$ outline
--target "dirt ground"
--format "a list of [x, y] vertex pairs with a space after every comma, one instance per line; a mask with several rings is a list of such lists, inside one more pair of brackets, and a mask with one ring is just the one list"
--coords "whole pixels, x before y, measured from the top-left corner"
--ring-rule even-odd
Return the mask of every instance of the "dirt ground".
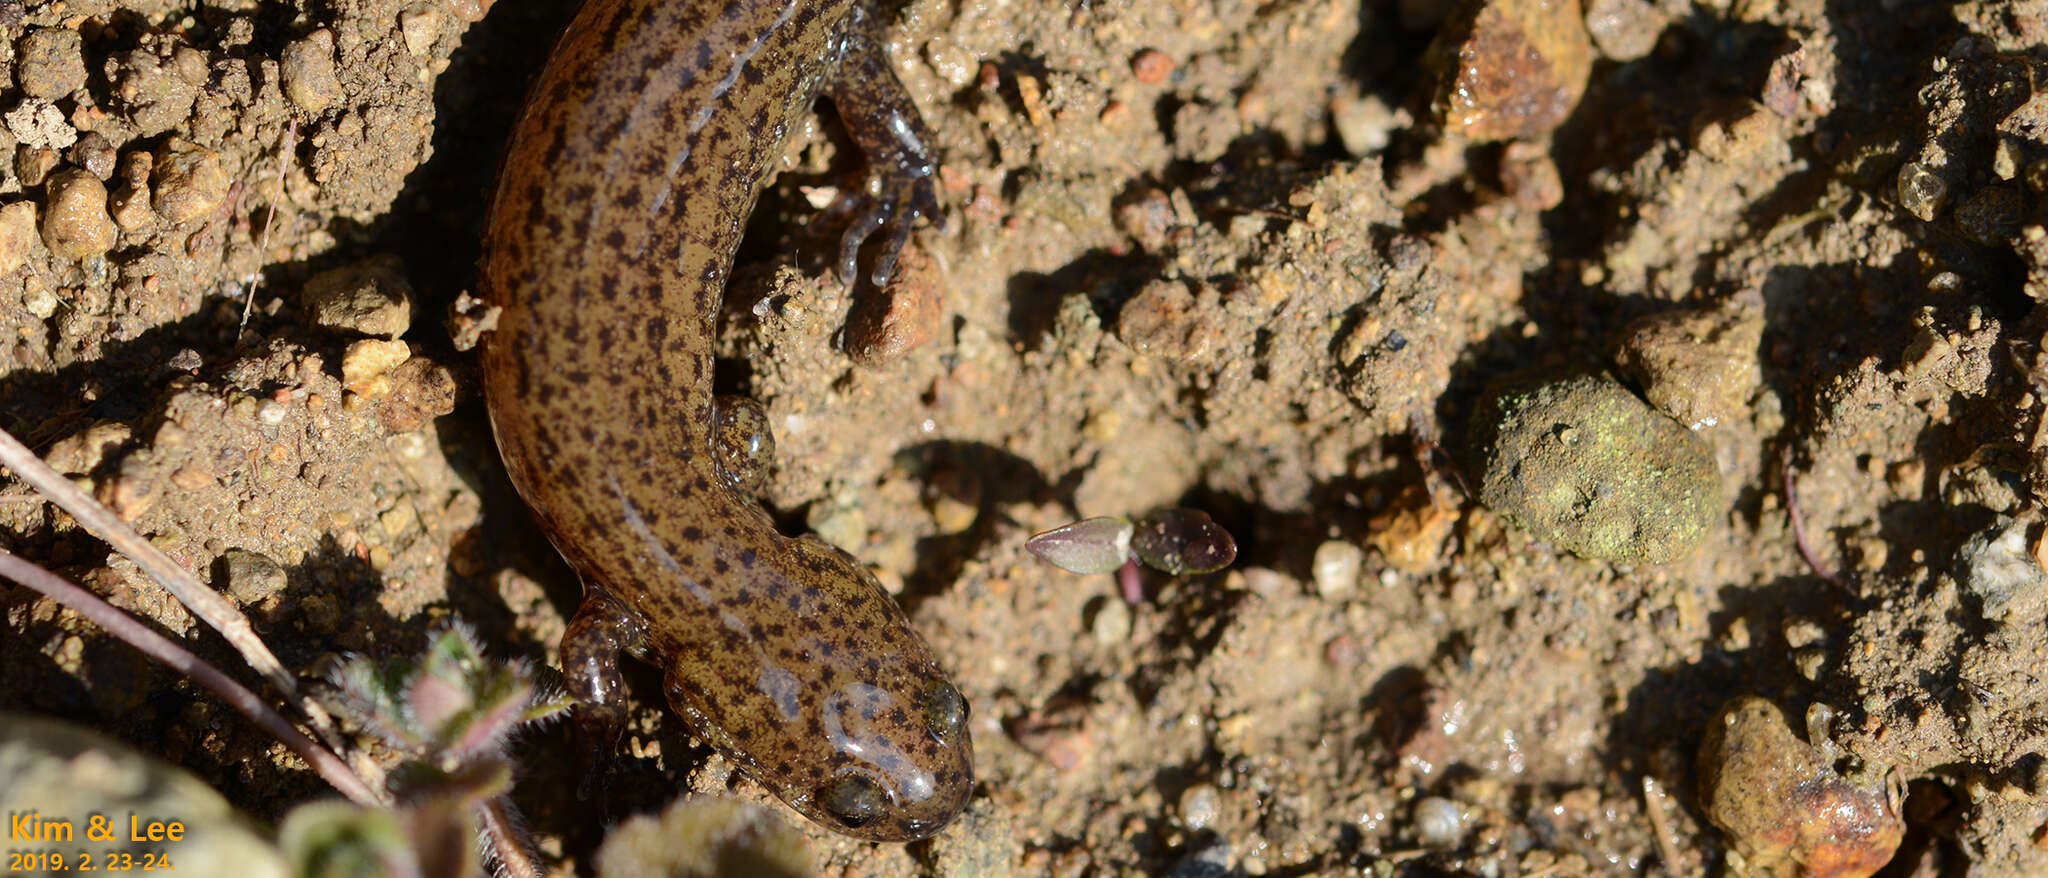
[[[1097, 0], [1079, 3], [912, 1], [892, 9], [895, 65], [936, 132], [949, 224], [917, 238], [934, 271], [923, 344], [877, 369], [853, 364], [840, 331], [853, 300], [832, 278], [833, 239], [805, 231], [820, 202], [858, 170], [827, 108], [755, 212], [721, 329], [721, 383], [765, 402], [780, 446], [768, 503], [790, 530], [813, 529], [878, 568], [971, 699], [981, 791], [967, 817], [932, 844], [867, 846], [803, 824], [823, 875], [1700, 875], [1745, 861], [1763, 875], [1812, 854], [1743, 820], [1823, 819], [1818, 799], [1750, 780], [1741, 806], [1708, 792], [1749, 765], [1730, 740], [1776, 711], [1715, 713], [1737, 696], [1760, 695], [1787, 718], [1786, 758], [1904, 827], [1888, 875], [2048, 875], [2048, 585], [2037, 499], [2048, 486], [2048, 71], [2048, 2], [2008, 0], [1500, 0], [1483, 15], [1450, 0]], [[0, 252], [0, 422], [244, 606], [288, 665], [308, 674], [331, 653], [404, 654], [439, 620], [461, 618], [499, 655], [549, 663], [579, 589], [506, 483], [476, 391], [473, 315], [462, 316], [494, 163], [523, 90], [574, 4], [447, 0], [176, 4], [157, 0], [3, 0]], [[1703, 442], [1720, 482], [1697, 547], [1663, 564], [1584, 559], [1477, 501], [1485, 461], [1468, 439], [1489, 382], [1527, 366], [1609, 371]], [[325, 791], [314, 777], [220, 705], [26, 590], [0, 587], [0, 707], [71, 718], [187, 767], [262, 821]], [[575, 800], [587, 743], [562, 726], [524, 737], [516, 799], [562, 868], [586, 870], [606, 825], [692, 790], [762, 795], [659, 705], [657, 680], [639, 674], [634, 722], [603, 802]], [[1151, 579], [1134, 605], [1111, 578], [1065, 575], [1024, 552], [1025, 536], [1088, 515], [1136, 515], [1163, 504], [1205, 509], [1239, 538], [1238, 564], [1214, 576]], [[226, 647], [67, 518], [10, 480], [0, 491], [0, 538], [238, 669]], [[1499, 78], [1541, 86], [1526, 100], [1464, 104]]]

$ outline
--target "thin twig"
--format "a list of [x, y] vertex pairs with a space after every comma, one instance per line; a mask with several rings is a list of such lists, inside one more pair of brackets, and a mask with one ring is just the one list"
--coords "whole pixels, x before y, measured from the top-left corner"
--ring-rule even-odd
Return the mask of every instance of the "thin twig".
[[0, 429], [0, 463], [76, 519], [82, 527], [137, 564], [150, 577], [180, 600], [197, 618], [214, 628], [254, 670], [298, 706], [317, 735], [336, 751], [347, 752], [329, 716], [321, 706], [300, 690], [295, 679], [255, 633], [249, 619], [217, 592], [201, 583], [196, 577], [143, 538], [111, 512], [41, 460], [10, 433]]
[[1641, 780], [1645, 812], [1650, 823], [1659, 855], [1663, 862], [1663, 871], [1673, 878], [1677, 878], [1681, 875], [1677, 849], [1671, 840], [1671, 832], [1664, 809], [1665, 796], [1654, 778], [1644, 775]]
[[[261, 265], [267, 256], [270, 234], [277, 211], [277, 203], [269, 204], [257, 244], [257, 259], [259, 266], [246, 291], [238, 329], [238, 334], [246, 329], [255, 297], [262, 280]], [[295, 147], [298, 126], [296, 121], [289, 121], [281, 137], [278, 158], [277, 191], [280, 202], [284, 197], [284, 180], [288, 163], [287, 157]]]
[[1795, 489], [1791, 447], [1787, 445], [1781, 453], [1781, 467], [1783, 482], [1783, 496], [1789, 523], [1798, 551], [1809, 566], [1821, 579], [1837, 586], [1844, 586], [1844, 582], [1820, 560], [1808, 539]]
[[43, 594], [78, 613], [132, 647], [200, 684], [304, 759], [328, 783], [349, 799], [368, 808], [381, 805], [379, 796], [337, 756], [305, 735], [256, 695], [219, 670], [83, 588], [19, 556], [0, 549], [0, 575]]

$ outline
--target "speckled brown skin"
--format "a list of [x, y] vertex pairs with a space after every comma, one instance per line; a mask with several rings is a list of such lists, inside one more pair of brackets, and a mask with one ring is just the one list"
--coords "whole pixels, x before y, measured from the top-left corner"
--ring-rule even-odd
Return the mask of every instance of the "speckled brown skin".
[[491, 418], [509, 473], [554, 543], [582, 576], [587, 596], [563, 639], [563, 660], [584, 724], [615, 729], [621, 714], [617, 661], [622, 648], [662, 666], [670, 704], [748, 773], [806, 816], [859, 838], [899, 841], [929, 836], [961, 810], [973, 786], [965, 702], [895, 603], [851, 556], [814, 539], [787, 539], [741, 487], [760, 467], [745, 431], [765, 419], [714, 400], [711, 388], [713, 326], [741, 228], [793, 125], [825, 87], [877, 177], [849, 234], [848, 257], [870, 232], [889, 229], [876, 272], [885, 275], [913, 220], [935, 211], [925, 130], [883, 57], [862, 0], [589, 0], [565, 33], [534, 87], [507, 151], [484, 244], [481, 287], [503, 312], [482, 356]]

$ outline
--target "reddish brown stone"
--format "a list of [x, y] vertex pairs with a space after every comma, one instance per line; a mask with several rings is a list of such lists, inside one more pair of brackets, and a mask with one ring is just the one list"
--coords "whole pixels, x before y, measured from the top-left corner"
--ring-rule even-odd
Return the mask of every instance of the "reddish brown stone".
[[929, 341], [936, 333], [943, 312], [938, 273], [930, 258], [921, 248], [910, 246], [903, 249], [895, 275], [883, 289], [857, 299], [849, 314], [845, 334], [845, 351], [859, 365], [870, 368], [883, 368], [899, 359], [909, 351]]
[[1480, 141], [1535, 138], [1552, 130], [1573, 111], [1584, 91], [1594, 54], [1578, 0], [1469, 0], [1448, 21], [1434, 56], [1442, 78], [1436, 110], [1447, 132]]
[[1157, 85], [1163, 83], [1173, 72], [1177, 65], [1171, 57], [1155, 49], [1145, 49], [1133, 56], [1131, 63], [1133, 74], [1139, 82], [1149, 85]]
[[1745, 695], [1730, 702], [1710, 721], [1699, 756], [1701, 806], [1711, 821], [1728, 833], [1753, 869], [1766, 874], [1797, 874], [1807, 878], [1868, 878], [1890, 861], [1903, 837], [1904, 825], [1894, 804], [1894, 793], [1880, 780], [1861, 785], [1836, 773], [1827, 755], [1793, 734], [1777, 706], [1761, 698]]

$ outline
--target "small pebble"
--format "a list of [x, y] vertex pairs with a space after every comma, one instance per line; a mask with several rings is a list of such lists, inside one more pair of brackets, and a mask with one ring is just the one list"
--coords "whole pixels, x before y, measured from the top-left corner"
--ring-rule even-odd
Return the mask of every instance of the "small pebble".
[[1176, 69], [1176, 62], [1165, 53], [1154, 49], [1145, 49], [1135, 54], [1130, 62], [1134, 77], [1140, 82], [1147, 85], [1158, 85], [1166, 81]]
[[334, 36], [325, 28], [316, 30], [286, 46], [280, 64], [285, 93], [292, 102], [309, 114], [318, 114], [339, 96], [342, 89], [336, 73]]
[[983, 494], [981, 476], [967, 468], [949, 465], [938, 467], [928, 475], [921, 496], [941, 533], [953, 534], [964, 531], [978, 520]]
[[1392, 133], [1402, 125], [1402, 115], [1378, 95], [1345, 93], [1333, 99], [1331, 107], [1331, 123], [1346, 152], [1358, 158], [1377, 154], [1391, 143]]
[[141, 461], [131, 458], [122, 463], [118, 472], [98, 484], [94, 496], [124, 522], [134, 522], [152, 507], [157, 496], [156, 486]]
[[1442, 797], [1432, 796], [1416, 800], [1412, 812], [1417, 839], [1423, 846], [1435, 849], [1453, 849], [1463, 841], [1466, 828], [1462, 810], [1458, 804]]
[[153, 204], [157, 212], [167, 223], [174, 225], [198, 219], [212, 213], [225, 198], [231, 184], [216, 151], [177, 137], [172, 137], [156, 151], [153, 172], [155, 183]]
[[280, 564], [265, 554], [236, 548], [228, 550], [221, 555], [218, 567], [225, 581], [223, 588], [230, 596], [243, 605], [257, 604], [284, 591], [288, 583], [287, 573]]
[[1357, 639], [1348, 634], [1339, 634], [1324, 645], [1323, 660], [1331, 667], [1338, 670], [1347, 670], [1357, 666], [1364, 657], [1363, 651]]
[[87, 131], [70, 148], [68, 155], [70, 161], [86, 170], [103, 181], [109, 180], [114, 172], [117, 152], [105, 135], [95, 131]]
[[1882, 778], [1862, 787], [1837, 774], [1828, 755], [1793, 733], [1777, 705], [1756, 696], [1741, 696], [1726, 704], [1710, 722], [1698, 756], [1700, 805], [1710, 820], [1728, 834], [1755, 874], [1798, 874], [1807, 878], [1867, 878], [1889, 862], [1902, 839], [1905, 828]]
[[399, 16], [400, 33], [409, 53], [415, 56], [423, 56], [429, 52], [438, 36], [441, 20], [441, 14], [437, 6], [421, 4], [401, 12]]
[[1154, 188], [1147, 187], [1117, 200], [1113, 208], [1113, 219], [1118, 229], [1136, 242], [1140, 248], [1150, 252], [1162, 251], [1169, 242], [1169, 235], [1177, 224], [1175, 211], [1167, 193]]
[[120, 155], [117, 171], [120, 179], [129, 186], [139, 188], [146, 188], [154, 165], [154, 154], [145, 150], [135, 149]]
[[1363, 550], [1355, 544], [1339, 540], [1325, 541], [1316, 549], [1312, 566], [1312, 574], [1318, 594], [1327, 599], [1341, 599], [1355, 592], [1363, 561]]
[[1156, 280], [1145, 285], [1119, 312], [1115, 331], [1118, 338], [1135, 351], [1184, 364], [1194, 364], [1205, 360], [1222, 343], [1222, 331], [1208, 311], [1183, 282], [1176, 280]]
[[[367, 394], [374, 380], [384, 376], [411, 357], [410, 346], [404, 341], [379, 339], [361, 339], [350, 344], [343, 354], [341, 367], [345, 389]], [[387, 385], [377, 388], [378, 394], [389, 389]]]
[[182, 489], [189, 491], [198, 490], [212, 484], [214, 480], [212, 475], [204, 469], [198, 466], [186, 466], [175, 470], [171, 476], [172, 482]]
[[1821, 643], [1826, 639], [1826, 632], [1816, 622], [1800, 617], [1795, 616], [1787, 619], [1784, 624], [1783, 633], [1788, 646], [1794, 649], [1799, 649]]
[[31, 187], [42, 185], [53, 171], [61, 164], [61, 159], [55, 150], [45, 147], [24, 144], [17, 148], [15, 159], [15, 170], [23, 185]]
[[[33, 247], [37, 237], [35, 207], [33, 203], [22, 201], [0, 206], [0, 275], [11, 274], [24, 264]], [[37, 290], [49, 296], [45, 289], [38, 285]], [[38, 313], [39, 317], [48, 318], [49, 313]]]
[[1439, 42], [1431, 49], [1431, 65], [1441, 80], [1435, 109], [1449, 132], [1479, 141], [1537, 138], [1558, 126], [1576, 107], [1584, 91], [1594, 56], [1578, 0], [1476, 0], [1462, 4], [1439, 32]]
[[1182, 858], [1166, 874], [1166, 878], [1244, 878], [1245, 872], [1232, 866], [1236, 854], [1228, 841], [1219, 840]]
[[425, 358], [413, 358], [400, 365], [388, 376], [391, 383], [391, 392], [378, 401], [376, 414], [380, 424], [393, 434], [406, 434], [420, 429], [433, 419], [452, 412], [461, 389], [452, 371], [446, 367]]
[[1945, 206], [1948, 198], [1948, 185], [1943, 179], [1916, 162], [1908, 162], [1900, 168], [1897, 183], [1897, 196], [1901, 207], [1914, 216], [1924, 222], [1933, 220]]
[[2001, 628], [2018, 624], [2037, 624], [2048, 611], [2048, 573], [2034, 555], [2028, 532], [2040, 527], [2029, 518], [2002, 517], [1967, 539], [1957, 551], [1954, 568], [1958, 580], [1972, 600], [1965, 602], [1984, 618]]
[[845, 351], [856, 364], [873, 369], [884, 368], [900, 359], [910, 351], [925, 344], [936, 334], [943, 315], [943, 296], [936, 266], [922, 248], [912, 245], [903, 249], [894, 275], [883, 288], [858, 296], [848, 316], [845, 332]]
[[38, 285], [25, 290], [23, 294], [23, 302], [25, 309], [40, 319], [47, 319], [54, 315], [59, 301], [54, 293], [45, 287]]
[[30, 97], [24, 99], [0, 118], [23, 147], [31, 148], [64, 149], [77, 141], [78, 133], [66, 119], [62, 111], [46, 100]]
[[255, 415], [258, 422], [266, 425], [275, 426], [283, 423], [289, 415], [289, 408], [273, 400], [264, 400], [257, 405]]
[[315, 324], [328, 328], [393, 339], [403, 335], [410, 327], [412, 291], [397, 256], [382, 254], [351, 265], [325, 271], [310, 278], [302, 287], [302, 295]]
[[379, 516], [379, 527], [388, 539], [396, 539], [411, 530], [419, 521], [412, 503], [401, 501]]
[[90, 173], [76, 169], [68, 169], [55, 174], [49, 182], [47, 204], [43, 219], [42, 234], [45, 243], [53, 253], [66, 260], [79, 261], [104, 254], [115, 243], [115, 226], [107, 211], [108, 194], [104, 184]]
[[65, 97], [84, 86], [87, 76], [80, 33], [74, 30], [54, 28], [33, 28], [16, 44], [16, 77], [23, 91], [36, 98], [54, 100]]
[[1220, 794], [1215, 786], [1204, 783], [1197, 783], [1183, 791], [1179, 799], [1178, 810], [1182, 824], [1191, 830], [1198, 831], [1209, 827], [1217, 818], [1220, 808]]
[[110, 212], [117, 225], [124, 231], [136, 231], [152, 226], [158, 216], [152, 204], [150, 191], [146, 184], [141, 186], [124, 185], [110, 198]]
[[1387, 508], [1373, 517], [1368, 524], [1368, 541], [1389, 566], [1404, 572], [1420, 574], [1432, 570], [1441, 560], [1441, 549], [1457, 519], [1454, 507], [1437, 503], [1423, 484], [1411, 483], [1404, 486]]
[[1659, 38], [1670, 22], [1670, 16], [1659, 6], [1649, 0], [1587, 0], [1585, 17], [1586, 28], [1602, 55], [1617, 61], [1634, 60], [1648, 55], [1656, 46]]
[[1758, 350], [1762, 339], [1764, 320], [1760, 301], [1737, 300], [1717, 307], [1668, 311], [1637, 319], [1621, 331], [1613, 356], [1620, 371], [1642, 389], [1649, 404], [1691, 429], [1699, 430], [1741, 419], [1760, 384]]
[[464, 22], [471, 23], [481, 21], [495, 4], [496, 0], [450, 0], [449, 5]]
[[1132, 610], [1126, 602], [1118, 598], [1103, 596], [1091, 600], [1086, 611], [1090, 632], [1098, 644], [1111, 646], [1128, 641], [1133, 627]]
[[859, 507], [828, 502], [813, 505], [807, 516], [807, 523], [816, 535], [827, 542], [856, 555], [866, 544], [870, 530], [864, 513]]
[[1803, 678], [1809, 681], [1816, 681], [1826, 668], [1826, 651], [1819, 647], [1808, 647], [1792, 650], [1792, 660], [1795, 671]]

